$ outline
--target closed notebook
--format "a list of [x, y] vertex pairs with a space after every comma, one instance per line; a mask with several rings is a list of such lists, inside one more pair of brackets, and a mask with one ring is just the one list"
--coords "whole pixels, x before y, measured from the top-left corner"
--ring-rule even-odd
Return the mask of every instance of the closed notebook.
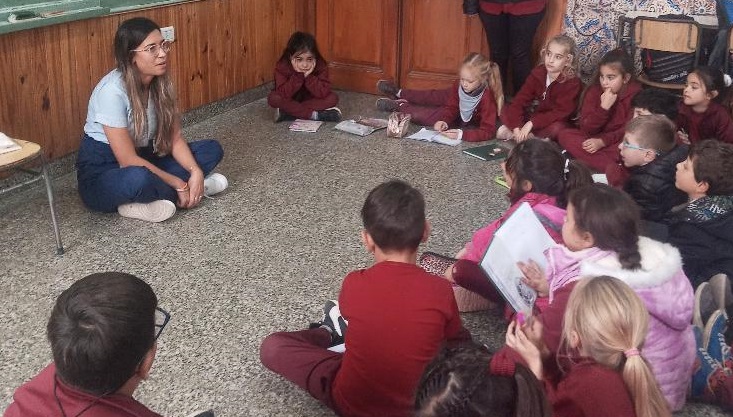
[[499, 159], [503, 159], [507, 157], [509, 150], [505, 147], [502, 146], [497, 143], [489, 143], [491, 144], [471, 148], [463, 150], [463, 153], [476, 158], [480, 159], [484, 161], [489, 161]]

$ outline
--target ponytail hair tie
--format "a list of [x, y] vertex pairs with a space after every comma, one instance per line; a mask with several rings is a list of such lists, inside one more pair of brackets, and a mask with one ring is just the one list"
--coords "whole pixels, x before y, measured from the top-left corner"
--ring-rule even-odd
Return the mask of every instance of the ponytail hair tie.
[[729, 74], [724, 73], [723, 76], [724, 83], [726, 87], [730, 87], [733, 81], [733, 80]]
[[625, 351], [624, 350], [624, 354], [627, 359], [634, 356], [639, 356], [640, 354], [639, 350], [636, 348], [632, 348]]

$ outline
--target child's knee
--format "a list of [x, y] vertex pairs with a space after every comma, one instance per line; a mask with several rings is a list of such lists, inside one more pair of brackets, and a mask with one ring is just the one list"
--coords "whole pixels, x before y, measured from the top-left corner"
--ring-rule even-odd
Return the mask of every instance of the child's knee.
[[271, 92], [268, 96], [267, 101], [269, 106], [274, 108], [278, 108], [281, 107], [284, 101], [283, 97], [278, 93], [274, 92]]
[[325, 105], [328, 107], [333, 107], [337, 105], [339, 101], [339, 98], [337, 94], [333, 92], [331, 92], [324, 100]]
[[263, 339], [260, 348], [260, 360], [263, 365], [269, 369], [273, 369], [277, 361], [280, 356], [280, 352], [285, 342], [286, 338], [284, 332], [278, 332], [269, 335]]

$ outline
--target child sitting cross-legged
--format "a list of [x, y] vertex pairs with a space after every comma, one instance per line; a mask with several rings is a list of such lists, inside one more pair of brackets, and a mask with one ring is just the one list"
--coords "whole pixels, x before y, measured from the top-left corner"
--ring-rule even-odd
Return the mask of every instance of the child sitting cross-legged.
[[[619, 279], [606, 276], [593, 278], [586, 278], [576, 285], [568, 302], [563, 321], [561, 355], [557, 363], [550, 361], [543, 362], [540, 350], [514, 321], [510, 324], [506, 337], [507, 345], [519, 352], [537, 378], [543, 381], [549, 399], [553, 407], [553, 415], [560, 417], [656, 417], [672, 416], [653, 374], [650, 363], [640, 354], [645, 350], [650, 318], [645, 305], [635, 291]], [[536, 332], [542, 333], [540, 323], [535, 322]]]
[[[108, 417], [162, 417], [133, 398], [133, 393], [150, 374], [157, 350], [157, 341], [171, 316], [158, 307], [157, 297], [149, 285], [137, 277], [125, 273], [107, 272], [93, 274], [81, 279], [73, 284], [58, 297], [47, 325], [47, 335], [51, 345], [54, 361], [31, 380], [19, 388], [14, 395], [13, 402], [5, 412], [3, 417], [47, 417], [51, 416]], [[213, 417], [213, 412], [193, 413], [191, 417]]]
[[[260, 356], [264, 365], [297, 385], [342, 416], [412, 416], [415, 391], [424, 368], [444, 344], [470, 340], [470, 335], [463, 327], [450, 284], [445, 279], [429, 274], [416, 265], [417, 249], [427, 239], [430, 229], [425, 217], [425, 203], [420, 191], [401, 181], [390, 181], [380, 185], [369, 193], [361, 212], [364, 227], [362, 238], [366, 249], [374, 255], [375, 263], [372, 267], [350, 273], [343, 282], [338, 304], [329, 301], [326, 305], [324, 321], [308, 330], [275, 333], [266, 337], [261, 345]], [[328, 348], [343, 341], [346, 345], [344, 354], [332, 352]]]
[[685, 272], [696, 288], [700, 283], [719, 273], [723, 273], [733, 278], [733, 145], [715, 140], [704, 140], [692, 146], [689, 157], [677, 165], [675, 186], [688, 195], [688, 203], [672, 212], [669, 223], [669, 236], [668, 241], [679, 249], [681, 253]]
[[674, 175], [676, 164], [684, 160], [689, 152], [686, 145], [677, 145], [675, 135], [674, 124], [664, 116], [656, 115], [638, 117], [631, 120], [627, 126], [623, 141], [618, 145], [623, 163], [630, 170], [630, 175], [625, 184], [611, 184], [623, 188], [637, 203], [641, 208], [642, 219], [652, 222], [663, 222], [671, 209], [685, 201], [685, 195], [674, 187]]

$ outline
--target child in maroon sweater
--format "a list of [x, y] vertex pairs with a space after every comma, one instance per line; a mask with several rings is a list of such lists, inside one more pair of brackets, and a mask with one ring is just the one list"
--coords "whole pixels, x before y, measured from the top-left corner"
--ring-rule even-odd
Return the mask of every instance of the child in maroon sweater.
[[[133, 393], [142, 381], [148, 378], [155, 358], [158, 339], [171, 316], [157, 306], [157, 298], [150, 286], [139, 278], [123, 273], [108, 272], [89, 275], [74, 283], [59, 296], [49, 319], [47, 333], [55, 360], [30, 381], [18, 388], [14, 395], [13, 402], [4, 413], [4, 417], [38, 417], [59, 416], [108, 417], [162, 417], [133, 398]], [[196, 413], [194, 417], [213, 417], [213, 412]]]
[[574, 157], [582, 161], [592, 169], [604, 173], [607, 166], [616, 164], [619, 158], [618, 144], [623, 138], [625, 125], [633, 117], [632, 99], [641, 89], [641, 85], [633, 79], [634, 65], [628, 54], [621, 49], [616, 49], [607, 53], [600, 61], [594, 83], [586, 89], [580, 110], [579, 127], [562, 130], [558, 136], [558, 143]]
[[503, 104], [504, 95], [498, 66], [483, 55], [476, 53], [469, 53], [463, 61], [459, 74], [460, 79], [447, 89], [427, 91], [400, 89], [393, 83], [387, 80], [380, 80], [377, 84], [377, 90], [391, 98], [379, 98], [376, 103], [378, 109], [391, 112], [396, 111], [410, 114], [413, 122], [432, 127], [449, 138], [473, 142], [492, 140], [496, 131], [496, 121]]
[[310, 34], [302, 32], [295, 32], [291, 37], [280, 59], [276, 65], [274, 74], [275, 84], [274, 88], [268, 96], [268, 104], [275, 109], [275, 122], [298, 119], [308, 119], [326, 121], [341, 121], [341, 111], [335, 107], [338, 102], [339, 98], [331, 89], [331, 82], [329, 78], [328, 65], [320, 53], [314, 37]]
[[727, 103], [730, 99], [730, 77], [723, 74], [721, 70], [702, 66], [697, 68], [688, 75], [686, 86], [683, 92], [683, 100], [680, 104], [677, 120], [680, 141], [685, 144], [693, 144], [706, 139], [714, 139], [733, 144], [733, 122], [731, 118], [730, 110], [720, 103]]
[[[375, 188], [368, 196], [362, 210], [364, 229], [362, 236], [365, 247], [373, 254], [376, 262], [371, 268], [352, 272], [344, 280], [338, 303], [327, 302], [324, 320], [306, 331], [274, 333], [263, 340], [260, 353], [261, 361], [265, 366], [293, 382], [342, 416], [411, 416], [415, 390], [424, 368], [446, 342], [470, 341], [470, 335], [463, 327], [450, 284], [444, 279], [427, 273], [416, 265], [418, 245], [428, 238], [429, 226], [425, 219], [424, 200], [419, 191], [400, 181], [390, 181]], [[345, 353], [334, 353], [327, 348], [344, 341]]]
[[543, 50], [544, 63], [532, 70], [524, 85], [509, 105], [504, 108], [501, 114], [502, 125], [497, 132], [497, 138], [504, 140], [513, 140], [520, 142], [532, 137], [556, 139], [559, 131], [566, 127], [577, 106], [577, 100], [583, 86], [579, 78], [575, 76], [577, 65], [577, 55], [575, 42], [569, 36], [559, 35], [552, 38]]
[[[577, 283], [571, 295], [564, 315], [562, 337], [564, 355], [560, 361], [562, 369], [558, 369], [554, 361], [543, 361], [540, 350], [525, 332], [513, 321], [509, 326], [506, 337], [506, 344], [519, 353], [538, 378], [543, 381], [547, 395], [553, 407], [553, 415], [560, 417], [662, 417], [672, 415], [647, 362], [639, 353], [645, 341], [649, 322], [649, 315], [643, 302], [629, 286], [615, 278], [602, 276], [582, 280]], [[542, 333], [540, 321], [534, 321], [528, 330], [536, 336]]]

